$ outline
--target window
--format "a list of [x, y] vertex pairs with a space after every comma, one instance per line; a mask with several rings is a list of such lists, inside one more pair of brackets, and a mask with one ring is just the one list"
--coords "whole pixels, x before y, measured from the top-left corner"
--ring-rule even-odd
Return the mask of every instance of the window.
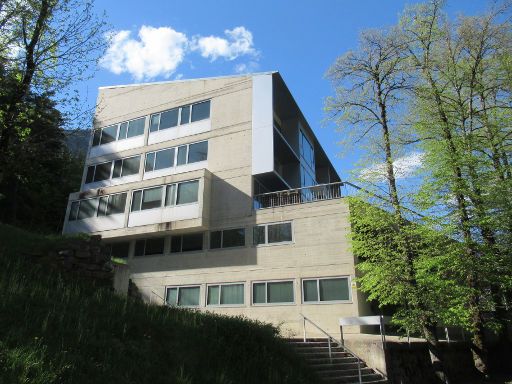
[[300, 130], [299, 144], [300, 148], [300, 154], [302, 158], [309, 167], [313, 170], [315, 169], [314, 148], [313, 146], [302, 130]]
[[208, 144], [207, 140], [202, 142], [191, 144], [189, 145], [188, 158], [188, 163], [192, 163], [207, 160], [208, 148]]
[[163, 186], [158, 187], [150, 188], [142, 190], [134, 191], [132, 196], [133, 198], [132, 204], [131, 211], [135, 211], [144, 210], [161, 207], [162, 205], [162, 198]]
[[99, 164], [95, 166], [95, 167], [94, 177], [93, 182], [106, 180], [110, 179], [112, 164], [112, 162], [109, 162], [105, 163]]
[[166, 290], [166, 301], [167, 305], [174, 306], [195, 307], [199, 306], [200, 294], [200, 286], [180, 286], [176, 287], [168, 287]]
[[244, 305], [244, 283], [233, 283], [231, 284], [223, 284], [209, 285], [207, 288], [207, 306], [230, 305]]
[[254, 245], [265, 244], [292, 242], [292, 222], [287, 222], [285, 223], [268, 224], [260, 225], [254, 227], [253, 234], [253, 241]]
[[245, 228], [238, 228], [236, 229], [232, 229], [217, 231], [212, 231], [210, 234], [210, 249], [225, 248], [234, 247], [245, 246]]
[[121, 159], [89, 166], [87, 172], [85, 183], [88, 184], [88, 183], [112, 179], [131, 175], [139, 173], [140, 156], [141, 155], [132, 157]]
[[303, 287], [303, 299], [304, 303], [313, 302], [344, 301], [350, 300], [349, 280], [348, 277], [338, 277], [336, 278], [303, 279], [302, 283]]
[[121, 258], [127, 258], [129, 253], [129, 242], [120, 242], [116, 243], [112, 243], [107, 245], [107, 251], [110, 256], [110, 257]]
[[145, 172], [150, 172], [156, 170], [173, 167], [174, 163], [175, 149], [173, 148], [169, 148], [160, 151], [154, 152], [150, 152], [146, 154]]
[[208, 152], [208, 142], [206, 141], [180, 146], [176, 148], [170, 148], [155, 152], [148, 152], [146, 155], [145, 168], [144, 166], [145, 172], [150, 172], [156, 170], [173, 167], [176, 163], [177, 166], [207, 160]]
[[198, 251], [203, 250], [203, 233], [197, 233], [193, 234], [189, 234], [174, 236], [171, 237], [171, 253], [187, 252], [192, 251]]
[[164, 238], [150, 238], [146, 239], [141, 239], [136, 241], [135, 246], [135, 251], [134, 256], [138, 256], [160, 255], [164, 254]]
[[199, 181], [195, 179], [194, 181], [184, 182], [178, 184], [176, 201], [176, 205], [191, 203], [194, 203], [198, 201], [198, 191]]
[[118, 193], [120, 194], [109, 195], [91, 199], [81, 200], [72, 202], [69, 215], [69, 221], [80, 220], [96, 216], [101, 217], [120, 213], [124, 213], [126, 201], [126, 193]]
[[293, 281], [269, 281], [267, 282], [254, 282], [252, 286], [253, 288], [253, 304], [277, 304], [294, 303], [294, 294]]
[[151, 115], [150, 122], [150, 132], [154, 132], [174, 127], [178, 125], [183, 125], [209, 118], [210, 116], [210, 101], [205, 101], [196, 104], [183, 106], [166, 111]]
[[192, 105], [191, 123], [192, 122], [199, 121], [204, 119], [208, 119], [210, 116], [210, 101], [207, 101], [203, 102]]
[[110, 143], [117, 140], [121, 140], [145, 134], [144, 133], [145, 117], [140, 118], [120, 123], [103, 128], [98, 129], [94, 130], [93, 135], [93, 141], [92, 146], [96, 146]]

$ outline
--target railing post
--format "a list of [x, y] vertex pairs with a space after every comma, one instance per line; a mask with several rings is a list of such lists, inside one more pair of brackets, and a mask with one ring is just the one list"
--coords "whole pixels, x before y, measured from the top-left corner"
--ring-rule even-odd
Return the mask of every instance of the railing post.
[[445, 327], [445, 332], [447, 343], [450, 343], [450, 339], [448, 329], [449, 328]]
[[332, 365], [332, 359], [331, 344], [331, 339], [332, 338], [328, 337], [328, 341], [329, 357], [330, 362]]
[[307, 339], [306, 336], [306, 320], [304, 316], [303, 318], [303, 339], [305, 343]]
[[361, 362], [360, 364], [361, 360], [358, 358], [360, 357], [357, 357], [358, 363], [358, 372], [359, 380], [359, 384], [362, 384], [362, 380], [361, 367]]

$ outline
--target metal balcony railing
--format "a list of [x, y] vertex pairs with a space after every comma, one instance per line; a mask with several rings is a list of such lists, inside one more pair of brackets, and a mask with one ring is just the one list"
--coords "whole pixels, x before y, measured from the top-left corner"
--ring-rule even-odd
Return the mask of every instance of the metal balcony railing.
[[269, 208], [290, 205], [299, 204], [317, 201], [336, 199], [343, 197], [342, 188], [345, 184], [342, 182], [335, 182], [337, 183], [323, 184], [306, 187], [267, 193], [261, 194], [254, 196], [254, 203], [255, 209]]

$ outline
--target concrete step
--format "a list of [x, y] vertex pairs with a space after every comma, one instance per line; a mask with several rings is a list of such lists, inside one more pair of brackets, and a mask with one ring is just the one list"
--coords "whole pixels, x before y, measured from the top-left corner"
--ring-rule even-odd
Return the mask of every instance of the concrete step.
[[[319, 376], [324, 378], [329, 377], [349, 377], [354, 376], [358, 377], [359, 375], [358, 369], [346, 369], [348, 370], [333, 368], [335, 369], [316, 371]], [[369, 368], [361, 368], [361, 374], [362, 376], [366, 376], [375, 374], [373, 370]]]
[[[349, 370], [353, 369], [357, 370], [358, 366], [357, 362], [343, 362], [343, 359], [342, 361], [324, 362], [310, 364], [310, 366], [314, 369], [318, 371], [323, 370], [340, 369], [345, 370]], [[362, 361], [359, 367], [363, 368], [367, 368], [366, 363], [365, 365]]]
[[[326, 357], [316, 357], [306, 358], [307, 362], [311, 365], [326, 364], [345, 364], [352, 363], [356, 364], [358, 359], [352, 356], [340, 357], [334, 357], [330, 360], [328, 356]], [[360, 363], [364, 364], [363, 362]]]
[[[328, 352], [322, 352], [324, 351], [319, 352], [313, 351], [306, 351], [308, 352], [303, 352], [297, 353], [300, 355], [304, 358], [310, 360], [308, 359], [315, 358], [322, 358], [328, 360], [329, 360], [329, 356]], [[331, 356], [334, 358], [353, 357], [352, 355], [346, 352], [333, 352]]]
[[[324, 383], [359, 383], [359, 375], [339, 375], [341, 376], [323, 377], [321, 378]], [[361, 375], [361, 381], [364, 383], [387, 383], [387, 380], [380, 375], [375, 373], [373, 374]]]

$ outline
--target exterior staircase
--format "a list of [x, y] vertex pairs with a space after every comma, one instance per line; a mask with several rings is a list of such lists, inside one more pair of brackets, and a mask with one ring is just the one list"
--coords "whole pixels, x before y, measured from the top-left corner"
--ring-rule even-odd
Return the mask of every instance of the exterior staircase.
[[[377, 383], [381, 384], [388, 383], [387, 379], [381, 374], [366, 366], [366, 364], [351, 353], [342, 346], [331, 341], [331, 356], [329, 356], [329, 343], [327, 338], [307, 339], [306, 343], [303, 339], [289, 339], [288, 341], [313, 369], [321, 379], [323, 383], [341, 383], [350, 384], [369, 383]], [[361, 374], [359, 377], [359, 368]]]

